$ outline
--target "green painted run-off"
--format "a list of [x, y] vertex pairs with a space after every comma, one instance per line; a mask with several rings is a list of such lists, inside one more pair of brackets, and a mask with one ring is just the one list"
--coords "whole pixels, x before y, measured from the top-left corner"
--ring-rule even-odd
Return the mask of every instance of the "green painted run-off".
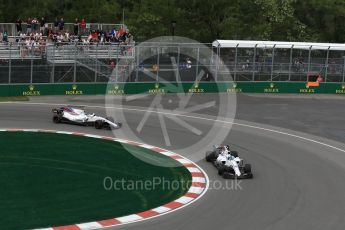
[[[191, 174], [186, 168], [176, 161], [166, 156], [141, 147], [126, 145], [127, 149], [117, 142], [102, 139], [60, 134], [21, 132], [0, 132], [0, 205], [0, 229], [28, 229], [75, 224], [107, 219], [128, 215], [148, 210], [168, 203], [180, 197], [187, 192], [191, 183]], [[149, 185], [142, 187], [141, 182], [157, 180], [156, 186]], [[177, 167], [162, 167], [145, 162], [153, 162]], [[167, 186], [172, 181], [180, 185], [175, 187]], [[114, 188], [110, 189], [111, 183], [106, 177], [112, 178]], [[164, 179], [167, 184], [160, 183], [157, 178]], [[132, 181], [138, 181], [138, 185], [132, 187]], [[148, 161], [142, 160], [134, 156], [136, 154]], [[122, 178], [127, 182], [122, 186]], [[118, 181], [115, 189], [115, 181]]]

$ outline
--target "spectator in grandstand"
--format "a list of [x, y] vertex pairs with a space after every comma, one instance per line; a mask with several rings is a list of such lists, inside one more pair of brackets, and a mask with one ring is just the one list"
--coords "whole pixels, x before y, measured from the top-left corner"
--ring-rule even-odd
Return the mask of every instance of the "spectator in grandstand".
[[42, 17], [40, 23], [40, 32], [44, 35], [46, 35], [46, 21], [44, 17]]
[[299, 69], [301, 72], [304, 72], [304, 61], [303, 57], [299, 57], [298, 61]]
[[56, 35], [56, 43], [57, 41], [56, 45], [58, 46], [61, 46], [64, 39], [64, 37], [61, 33], [58, 33], [57, 37]]
[[79, 28], [79, 19], [77, 18], [75, 18], [74, 27], [74, 35], [78, 36], [79, 34], [79, 30], [78, 32]]
[[124, 42], [125, 41], [126, 31], [122, 25], [121, 27], [117, 33], [117, 40], [121, 42]]
[[27, 56], [30, 52], [31, 54], [32, 44], [32, 39], [26, 39], [25, 42], [24, 56]]
[[20, 36], [20, 41], [22, 42], [26, 40], [26, 34], [22, 32], [21, 32], [19, 36]]
[[187, 69], [191, 69], [192, 67], [192, 63], [190, 59], [188, 58], [186, 58], [186, 67]]
[[6, 43], [8, 42], [8, 35], [7, 31], [4, 31], [2, 41]]
[[56, 17], [54, 21], [54, 31], [56, 32], [58, 29], [59, 25], [59, 21], [57, 17]]
[[38, 22], [37, 18], [33, 18], [32, 23], [32, 32], [36, 33], [39, 29], [39, 20]]
[[85, 35], [86, 29], [86, 22], [84, 18], [83, 18], [80, 23], [80, 27], [81, 31], [80, 31], [82, 35]]
[[114, 38], [118, 37], [117, 36], [117, 32], [115, 28], [114, 27], [111, 31], [111, 36]]
[[132, 34], [130, 32], [128, 35], [128, 43], [126, 44], [133, 44], [134, 40], [134, 38]]
[[64, 29], [65, 22], [64, 21], [63, 17], [61, 17], [61, 18], [58, 25], [60, 31], [63, 31]]
[[37, 41], [44, 38], [43, 37], [43, 36], [41, 32], [40, 33], [36, 32], [37, 33], [33, 34], [33, 37], [35, 41]]
[[70, 42], [70, 34], [68, 30], [66, 30], [64, 34], [63, 42], [66, 42], [64, 43]]
[[18, 36], [22, 31], [22, 22], [21, 18], [18, 18], [16, 22], [16, 27]]
[[204, 81], [211, 81], [212, 80], [212, 76], [210, 72], [208, 72], [210, 71], [206, 69], [204, 74], [201, 80]]
[[40, 39], [39, 42], [39, 52], [41, 56], [45, 53], [46, 43], [44, 39]]
[[32, 21], [30, 17], [27, 19], [27, 29], [26, 34], [29, 35], [31, 33]]
[[110, 67], [112, 70], [115, 69], [116, 65], [116, 61], [113, 59], [111, 59], [110, 62]]

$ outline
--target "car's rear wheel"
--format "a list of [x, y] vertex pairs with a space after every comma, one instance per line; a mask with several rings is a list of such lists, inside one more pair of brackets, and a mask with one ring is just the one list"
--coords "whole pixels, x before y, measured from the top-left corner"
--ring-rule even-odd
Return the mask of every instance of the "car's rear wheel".
[[215, 156], [215, 153], [210, 151], [207, 151], [206, 153], [206, 157], [205, 158], [207, 162], [212, 162], [210, 161], [214, 160]]
[[61, 117], [57, 115], [54, 115], [53, 118], [53, 122], [56, 123], [61, 123]]
[[237, 156], [238, 158], [238, 154], [237, 151], [232, 151], [230, 152], [232, 156], [236, 158]]
[[101, 120], [96, 120], [95, 123], [95, 128], [98, 129], [102, 129], [103, 127], [103, 121]]

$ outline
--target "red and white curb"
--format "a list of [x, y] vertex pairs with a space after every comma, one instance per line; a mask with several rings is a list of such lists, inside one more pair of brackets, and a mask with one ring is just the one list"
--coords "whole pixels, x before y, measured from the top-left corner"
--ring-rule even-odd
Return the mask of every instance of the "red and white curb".
[[142, 212], [121, 217], [98, 221], [76, 224], [65, 226], [53, 227], [41, 229], [39, 230], [83, 230], [98, 229], [132, 223], [149, 219], [164, 215], [187, 206], [191, 204], [203, 196], [207, 191], [209, 184], [208, 176], [198, 165], [186, 158], [176, 153], [157, 147], [132, 141], [121, 139], [97, 135], [74, 132], [50, 130], [34, 129], [0, 129], [0, 132], [35, 132], [52, 133], [74, 135], [107, 140], [133, 145], [152, 150], [169, 157], [179, 162], [188, 169], [192, 176], [192, 184], [186, 194], [179, 198], [164, 205]]

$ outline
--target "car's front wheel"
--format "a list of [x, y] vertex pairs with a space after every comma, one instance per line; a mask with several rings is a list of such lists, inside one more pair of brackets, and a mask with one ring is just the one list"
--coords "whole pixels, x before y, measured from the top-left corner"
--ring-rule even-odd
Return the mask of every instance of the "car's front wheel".
[[54, 115], [53, 118], [53, 122], [56, 123], [61, 123], [61, 117], [57, 115]]
[[210, 151], [209, 151], [207, 152], [206, 153], [206, 157], [205, 158], [207, 162], [212, 162], [210, 161], [214, 160], [215, 156], [215, 153]]
[[223, 175], [224, 171], [225, 171], [224, 166], [223, 168], [222, 166], [218, 168], [218, 175]]
[[245, 173], [251, 173], [251, 165], [250, 164], [246, 164], [245, 163], [244, 168]]
[[223, 174], [223, 178], [226, 179], [234, 179], [237, 177], [235, 175], [229, 172], [224, 172]]
[[98, 129], [102, 129], [103, 127], [103, 121], [101, 120], [96, 120], [95, 123], [95, 128]]

